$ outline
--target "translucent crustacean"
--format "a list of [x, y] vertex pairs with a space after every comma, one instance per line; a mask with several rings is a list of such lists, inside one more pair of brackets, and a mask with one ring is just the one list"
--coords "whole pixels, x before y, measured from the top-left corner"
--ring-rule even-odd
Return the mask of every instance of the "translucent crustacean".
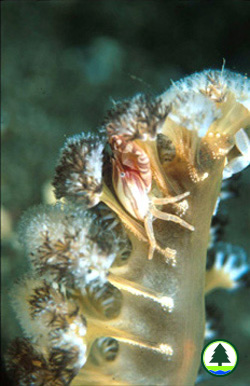
[[[128, 212], [135, 218], [143, 222], [148, 238], [150, 246], [148, 258], [152, 260], [156, 244], [153, 228], [153, 222], [154, 218], [177, 223], [191, 231], [194, 231], [194, 227], [176, 215], [163, 212], [157, 209], [156, 206], [161, 205], [172, 204], [182, 200], [190, 195], [190, 191], [173, 197], [154, 197], [151, 192], [152, 184], [152, 174], [150, 160], [146, 153], [137, 143], [127, 140], [121, 135], [114, 135], [110, 137], [110, 142], [114, 157], [112, 160], [113, 168], [113, 185], [119, 199]], [[177, 251], [167, 248], [161, 251], [168, 258], [174, 258]]]

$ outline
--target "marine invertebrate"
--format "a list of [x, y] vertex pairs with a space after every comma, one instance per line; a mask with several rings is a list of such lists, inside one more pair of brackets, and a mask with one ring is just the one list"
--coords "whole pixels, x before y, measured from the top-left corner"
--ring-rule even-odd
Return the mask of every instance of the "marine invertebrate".
[[[176, 83], [160, 97], [150, 98], [140, 95], [115, 105], [105, 120], [99, 135], [85, 134], [68, 139], [59, 160], [54, 181], [56, 197], [66, 200], [53, 208], [40, 208], [27, 214], [21, 225], [21, 237], [31, 258], [34, 273], [26, 280], [23, 291], [15, 289], [14, 302], [29, 341], [15, 343], [10, 352], [8, 364], [18, 382], [40, 384], [66, 384], [70, 382], [77, 385], [92, 384], [124, 385], [128, 384], [189, 385], [195, 383], [204, 338], [205, 318], [204, 298], [206, 291], [222, 286], [222, 271], [227, 274], [229, 268], [235, 265], [235, 257], [230, 257], [226, 263], [220, 259], [206, 275], [206, 254], [209, 241], [211, 219], [217, 205], [223, 174], [227, 177], [246, 167], [249, 161], [249, 141], [246, 131], [250, 124], [249, 101], [250, 85], [247, 77], [224, 70], [198, 73]], [[240, 278], [248, 268], [241, 267], [228, 276], [231, 283]]]

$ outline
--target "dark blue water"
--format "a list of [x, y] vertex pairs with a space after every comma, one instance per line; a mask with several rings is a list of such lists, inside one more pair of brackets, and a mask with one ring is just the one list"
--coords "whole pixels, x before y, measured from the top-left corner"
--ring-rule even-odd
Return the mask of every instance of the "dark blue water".
[[210, 372], [217, 375], [221, 375], [226, 374], [230, 372], [231, 372], [231, 370], [227, 371], [223, 371], [221, 370], [215, 371], [209, 370]]

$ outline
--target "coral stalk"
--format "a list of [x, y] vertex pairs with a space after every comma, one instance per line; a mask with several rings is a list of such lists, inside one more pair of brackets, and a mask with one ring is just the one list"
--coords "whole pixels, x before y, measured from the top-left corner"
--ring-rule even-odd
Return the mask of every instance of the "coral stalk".
[[[68, 139], [62, 151], [54, 180], [55, 193], [58, 199], [65, 198], [64, 203], [53, 208], [42, 208], [29, 214], [22, 222], [22, 238], [33, 264], [33, 275], [42, 275], [48, 296], [35, 285], [28, 285], [22, 300], [18, 295], [22, 324], [30, 341], [25, 352], [21, 353], [18, 361], [11, 362], [11, 355], [18, 350], [18, 344], [11, 350], [9, 365], [17, 379], [22, 378], [24, 384], [28, 384], [31, 376], [39, 383], [40, 379], [60, 384], [91, 385], [162, 385], [190, 386], [195, 383], [204, 339], [205, 321], [205, 293], [217, 287], [236, 288], [234, 281], [247, 271], [244, 264], [227, 277], [228, 271], [235, 264], [233, 258], [223, 266], [221, 261], [206, 274], [206, 259], [210, 236], [211, 220], [217, 206], [222, 180], [245, 168], [250, 160], [250, 145], [246, 129], [250, 125], [249, 102], [249, 81], [243, 76], [229, 72], [205, 71], [174, 84], [166, 93], [156, 98], [149, 98], [140, 94], [128, 101], [117, 103], [104, 122], [107, 138], [102, 130], [99, 135], [83, 134]], [[50, 332], [43, 338], [34, 331], [37, 321], [33, 318], [40, 313]], [[43, 367], [38, 371], [36, 367], [27, 369], [21, 361], [28, 355], [38, 357]], [[65, 351], [65, 369], [54, 354], [57, 349]], [[53, 307], [45, 304], [44, 295], [53, 300]], [[51, 327], [55, 319], [60, 321], [57, 331]], [[32, 304], [31, 316], [28, 309], [27, 304]], [[62, 298], [63, 308], [58, 300]]]

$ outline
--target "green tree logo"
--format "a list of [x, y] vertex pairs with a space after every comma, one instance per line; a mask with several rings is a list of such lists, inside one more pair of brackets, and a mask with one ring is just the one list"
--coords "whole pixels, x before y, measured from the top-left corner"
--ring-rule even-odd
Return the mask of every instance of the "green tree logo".
[[208, 343], [204, 348], [202, 352], [201, 357], [202, 364], [205, 370], [209, 373], [214, 376], [221, 377], [230, 375], [234, 371], [237, 366], [238, 362], [238, 352], [235, 346], [230, 342], [225, 340], [219, 339], [220, 340], [215, 340]]
[[230, 361], [227, 354], [226, 350], [222, 344], [220, 342], [216, 348], [215, 348], [213, 356], [210, 362], [211, 363], [218, 363], [218, 366], [222, 366], [222, 363], [230, 363]]

